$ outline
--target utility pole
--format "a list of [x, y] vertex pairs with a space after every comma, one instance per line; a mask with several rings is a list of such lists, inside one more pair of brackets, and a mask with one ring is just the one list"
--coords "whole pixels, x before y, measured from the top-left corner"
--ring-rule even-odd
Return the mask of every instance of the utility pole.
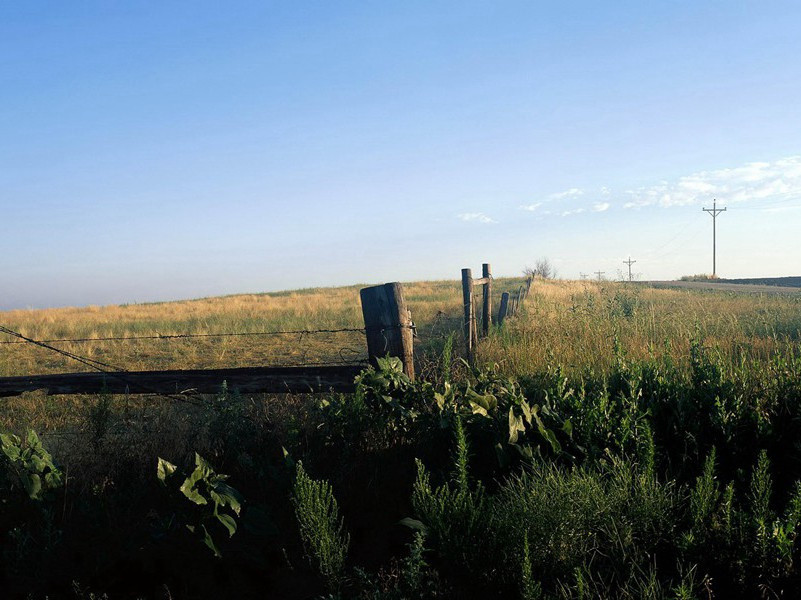
[[606, 273], [602, 271], [596, 271], [598, 272], [593, 272], [598, 275], [598, 279], [599, 283], [601, 280], [601, 276]]
[[636, 260], [631, 260], [630, 255], [628, 261], [622, 261], [623, 263], [628, 265], [628, 281], [631, 282], [632, 278], [631, 265], [637, 262]]
[[712, 276], [715, 277], [716, 275], [716, 219], [719, 213], [727, 211], [727, 208], [717, 209], [716, 206], [716, 199], [713, 199], [713, 209], [702, 208], [703, 212], [707, 212], [713, 217], [713, 271]]
[[580, 272], [580, 276], [581, 280], [586, 280], [588, 276], [588, 274], [586, 273]]

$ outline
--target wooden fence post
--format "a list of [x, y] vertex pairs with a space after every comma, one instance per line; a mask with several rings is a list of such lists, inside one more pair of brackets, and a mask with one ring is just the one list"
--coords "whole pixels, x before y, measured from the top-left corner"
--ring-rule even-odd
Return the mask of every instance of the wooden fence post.
[[474, 352], [474, 331], [475, 325], [473, 299], [473, 282], [471, 269], [467, 268], [462, 269], [462, 280], [464, 311], [464, 335], [468, 360], [472, 363]]
[[483, 286], [482, 326], [483, 336], [488, 336], [491, 322], [492, 308], [492, 286], [491, 265], [485, 262], [482, 266], [482, 278], [487, 279]]
[[509, 292], [503, 292], [501, 298], [500, 306], [499, 310], [498, 319], [498, 325], [501, 326], [505, 318], [506, 318], [509, 305]]
[[410, 312], [406, 306], [401, 283], [395, 282], [361, 289], [360, 295], [366, 333], [369, 359], [375, 365], [376, 357], [393, 356], [400, 358], [403, 363], [404, 373], [414, 380], [413, 328]]

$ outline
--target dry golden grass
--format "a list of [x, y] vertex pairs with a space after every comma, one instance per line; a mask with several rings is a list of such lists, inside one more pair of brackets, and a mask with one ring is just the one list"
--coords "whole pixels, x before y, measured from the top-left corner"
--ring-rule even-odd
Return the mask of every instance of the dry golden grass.
[[[286, 292], [238, 295], [174, 302], [0, 312], [0, 324], [38, 340], [167, 335], [288, 331], [353, 328], [363, 328], [358, 285], [338, 288], [317, 288]], [[364, 335], [358, 332], [300, 335], [213, 337], [122, 341], [52, 342], [53, 346], [128, 370], [184, 368], [211, 368], [287, 364], [307, 364], [350, 361], [367, 357]], [[424, 352], [437, 349], [448, 332], [460, 330], [459, 320], [462, 313], [461, 283], [456, 280], [404, 283], [405, 296], [418, 329], [417, 347]], [[86, 371], [87, 367], [50, 351], [27, 344], [2, 344], [0, 348], [0, 376]], [[519, 280], [498, 279], [496, 283], [497, 297], [503, 291], [519, 285]], [[0, 341], [13, 341], [10, 336], [0, 334]]]
[[629, 358], [640, 359], [666, 354], [677, 361], [686, 361], [691, 339], [696, 338], [708, 346], [715, 347], [728, 360], [737, 360], [742, 356], [767, 359], [778, 349], [789, 345], [797, 347], [801, 334], [801, 296], [761, 295], [650, 288], [638, 285], [566, 281], [539, 282], [534, 284], [523, 310], [504, 329], [480, 345], [479, 362], [498, 363], [507, 373], [522, 374], [542, 370], [556, 363], [571, 369], [607, 370], [615, 360], [615, 339]]

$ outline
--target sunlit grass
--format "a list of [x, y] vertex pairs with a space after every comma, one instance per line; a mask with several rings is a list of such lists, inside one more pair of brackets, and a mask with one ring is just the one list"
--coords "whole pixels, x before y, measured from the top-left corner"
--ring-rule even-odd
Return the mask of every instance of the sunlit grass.
[[[360, 285], [334, 288], [314, 288], [285, 292], [237, 295], [172, 302], [0, 312], [0, 323], [31, 338], [39, 340], [197, 334], [290, 331], [361, 328], [363, 324], [359, 295]], [[366, 358], [365, 336], [358, 332], [333, 333], [122, 341], [102, 341], [83, 343], [56, 342], [53, 346], [128, 370], [184, 368], [208, 368], [349, 361]], [[405, 296], [418, 329], [417, 348], [422, 354], [437, 349], [450, 331], [461, 331], [462, 300], [461, 285], [457, 280], [404, 283]], [[0, 376], [86, 371], [87, 367], [50, 351], [27, 344], [2, 344], [0, 348]], [[496, 306], [501, 292], [519, 285], [519, 280], [498, 279], [495, 286]], [[0, 334], [0, 341], [12, 341], [11, 337]]]
[[698, 339], [707, 346], [714, 347], [727, 361], [737, 361], [744, 357], [768, 360], [777, 351], [789, 345], [797, 345], [801, 336], [801, 296], [736, 294], [728, 292], [663, 289], [614, 283], [572, 282], [536, 282], [522, 310], [500, 331], [479, 346], [479, 362], [497, 363], [510, 374], [527, 374], [558, 364], [569, 369], [605, 371], [615, 362], [615, 344], [630, 359], [644, 360], [657, 356], [668, 356], [676, 361], [686, 362], [691, 339]]

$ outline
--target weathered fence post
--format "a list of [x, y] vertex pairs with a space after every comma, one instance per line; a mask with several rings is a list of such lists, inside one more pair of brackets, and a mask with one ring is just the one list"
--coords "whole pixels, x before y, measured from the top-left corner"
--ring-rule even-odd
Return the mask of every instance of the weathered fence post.
[[498, 325], [501, 326], [505, 318], [506, 318], [509, 304], [509, 292], [503, 292], [501, 298], [500, 306], [499, 310], [498, 319]]
[[483, 336], [488, 336], [491, 322], [492, 308], [492, 286], [491, 265], [485, 262], [482, 266], [482, 277], [486, 280], [483, 286], [482, 328]]
[[473, 282], [471, 269], [466, 268], [462, 270], [462, 280], [464, 311], [464, 333], [467, 357], [471, 363], [474, 355], [474, 330], [475, 326], [473, 298]]
[[414, 380], [413, 328], [410, 311], [406, 307], [401, 283], [395, 282], [361, 289], [360, 294], [367, 341], [369, 359], [374, 365], [376, 358], [389, 355], [400, 358], [403, 363], [404, 373]]

